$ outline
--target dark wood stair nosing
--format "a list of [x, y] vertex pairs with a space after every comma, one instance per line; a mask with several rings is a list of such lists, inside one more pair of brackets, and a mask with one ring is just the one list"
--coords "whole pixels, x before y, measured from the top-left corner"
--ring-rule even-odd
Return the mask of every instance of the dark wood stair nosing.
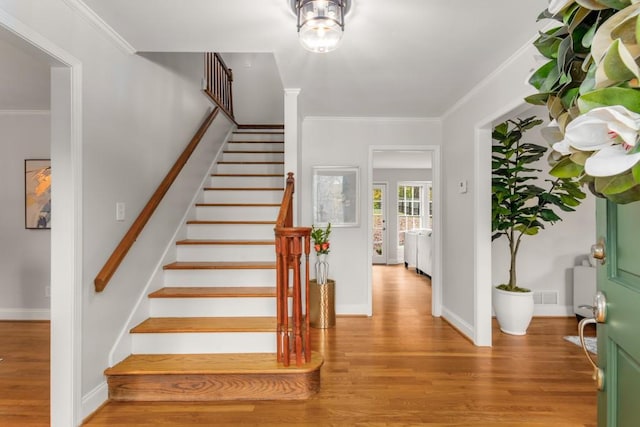
[[284, 191], [284, 187], [204, 187], [202, 191]]
[[186, 262], [183, 261], [179, 262], [173, 262], [163, 266], [163, 270], [274, 270], [276, 267], [275, 262], [268, 261], [248, 262]]
[[236, 239], [238, 240], [222, 239], [184, 239], [176, 241], [176, 245], [243, 245], [247, 246], [256, 245], [275, 245], [275, 240], [244, 240]]
[[282, 165], [285, 163], [282, 161], [253, 161], [255, 162], [249, 161], [219, 161], [218, 164], [239, 164], [244, 165], [242, 164], [251, 165]]
[[185, 223], [191, 225], [275, 225], [277, 221], [218, 221], [196, 220], [190, 220]]

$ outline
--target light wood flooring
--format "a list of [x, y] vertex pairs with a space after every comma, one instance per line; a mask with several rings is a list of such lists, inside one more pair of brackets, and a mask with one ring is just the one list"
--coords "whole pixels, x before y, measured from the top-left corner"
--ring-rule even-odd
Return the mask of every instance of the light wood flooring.
[[[325, 356], [321, 391], [309, 400], [292, 402], [230, 402], [195, 404], [175, 403], [108, 403], [85, 422], [87, 426], [340, 426], [409, 426], [413, 425], [452, 426], [596, 426], [596, 396], [589, 367], [580, 348], [564, 341], [563, 335], [576, 335], [575, 318], [535, 318], [525, 337], [503, 335], [495, 327], [493, 348], [476, 348], [444, 321], [430, 316], [430, 285], [427, 279], [401, 267], [375, 267], [374, 271], [374, 317], [338, 317], [336, 329], [313, 330], [315, 348]], [[0, 356], [6, 359], [0, 363], [0, 426], [29, 426], [44, 425], [48, 415], [48, 328], [38, 323], [27, 323], [25, 333], [16, 331], [16, 324], [0, 322]], [[21, 364], [10, 362], [14, 351]]]

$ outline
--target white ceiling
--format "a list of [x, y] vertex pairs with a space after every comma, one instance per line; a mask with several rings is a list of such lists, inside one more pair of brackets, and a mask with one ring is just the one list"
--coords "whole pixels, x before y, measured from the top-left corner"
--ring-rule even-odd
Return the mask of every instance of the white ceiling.
[[288, 6], [289, 0], [83, 0], [86, 4], [138, 51], [195, 52], [273, 52], [285, 88], [301, 88], [300, 103], [305, 116], [323, 116], [439, 117], [515, 52], [533, 38], [540, 27], [535, 18], [547, 6], [547, 0], [353, 0], [352, 12], [347, 16], [345, 34], [342, 44], [336, 51], [325, 54], [314, 54], [305, 51], [296, 40], [295, 19]]

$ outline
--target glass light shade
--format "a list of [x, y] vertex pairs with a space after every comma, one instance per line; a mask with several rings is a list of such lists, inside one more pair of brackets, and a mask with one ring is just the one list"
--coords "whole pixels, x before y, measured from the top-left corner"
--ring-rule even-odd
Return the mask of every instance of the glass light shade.
[[303, 47], [308, 50], [313, 52], [324, 53], [336, 49], [342, 37], [344, 29], [344, 12], [345, 4], [344, 0], [299, 0], [297, 4], [297, 11], [299, 39]]

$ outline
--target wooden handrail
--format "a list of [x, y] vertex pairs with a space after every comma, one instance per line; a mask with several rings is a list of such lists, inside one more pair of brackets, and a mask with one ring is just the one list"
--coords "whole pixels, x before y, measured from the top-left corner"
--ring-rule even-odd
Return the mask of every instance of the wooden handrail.
[[[274, 231], [276, 240], [277, 319], [277, 361], [289, 366], [292, 351], [295, 356], [297, 366], [302, 365], [303, 361], [307, 363], [311, 361], [310, 318], [309, 320], [309, 260], [311, 227], [293, 227], [293, 208], [294, 180], [293, 173], [288, 173], [287, 183]], [[293, 297], [292, 318], [292, 324], [289, 326], [289, 314], [288, 303], [290, 283], [292, 277], [292, 292]], [[302, 281], [300, 266], [303, 253], [305, 257], [305, 276]], [[305, 288], [304, 296], [305, 300], [303, 313], [302, 289], [303, 283]]]
[[107, 261], [94, 280], [94, 284], [96, 292], [102, 292], [105, 288], [150, 218], [196, 148], [211, 124], [218, 114], [220, 108], [215, 108], [205, 119], [193, 137], [160, 184]]
[[227, 67], [221, 56], [217, 53], [206, 52], [204, 57], [205, 61], [205, 77], [206, 87], [204, 90], [205, 94], [220, 108], [227, 117], [237, 125], [234, 117], [232, 89], [233, 77], [232, 70]]

